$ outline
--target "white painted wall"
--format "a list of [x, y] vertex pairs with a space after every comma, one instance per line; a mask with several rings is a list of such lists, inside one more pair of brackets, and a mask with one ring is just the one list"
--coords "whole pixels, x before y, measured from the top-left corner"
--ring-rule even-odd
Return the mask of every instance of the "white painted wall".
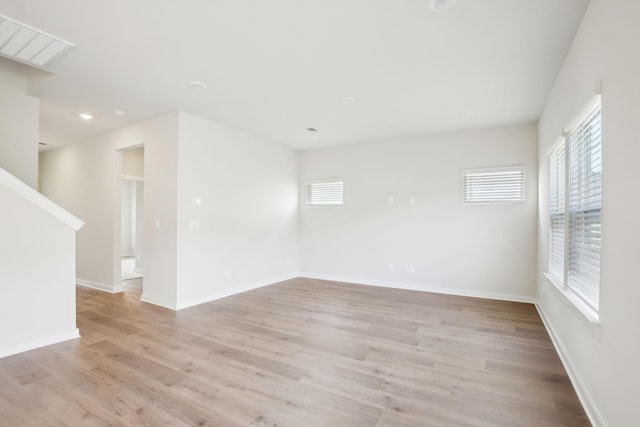
[[[41, 154], [42, 193], [85, 220], [87, 225], [78, 233], [77, 246], [77, 277], [80, 283], [113, 292], [120, 291], [121, 187], [122, 155], [120, 149], [144, 144], [146, 160], [144, 202], [144, 231], [146, 268], [143, 299], [171, 307], [175, 306], [176, 296], [176, 284], [177, 146], [178, 114], [172, 113]], [[160, 228], [156, 230], [156, 220], [160, 223]]]
[[[637, 424], [640, 350], [640, 320], [638, 274], [638, 242], [640, 238], [638, 183], [637, 175], [640, 147], [638, 128], [640, 113], [640, 2], [633, 0], [592, 0], [539, 122], [540, 206], [539, 220], [538, 287], [539, 305], [595, 426], [628, 426]], [[594, 93], [594, 85], [600, 81], [603, 87], [602, 109], [603, 127], [603, 198], [600, 313], [603, 327], [591, 325], [543, 276], [548, 261], [548, 161], [546, 153], [558, 136], [566, 122]]]
[[142, 179], [144, 178], [144, 147], [140, 147], [122, 151], [122, 174], [126, 177], [134, 177]]
[[[17, 192], [4, 185], [5, 181], [0, 177], [0, 250], [0, 357], [6, 356], [79, 336], [75, 316], [75, 229], [54, 216], [50, 212], [31, 202], [32, 199], [44, 199], [40, 194], [20, 181], [18, 187], [23, 186], [29, 191]], [[51, 202], [44, 200], [46, 206]], [[15, 178], [7, 174], [10, 180]]]
[[0, 57], [0, 166], [32, 187], [37, 189], [38, 181], [38, 159], [39, 99], [28, 95], [29, 84], [28, 67], [10, 60]]
[[[178, 168], [178, 307], [184, 307], [297, 276], [298, 270], [297, 221], [297, 168], [298, 156], [296, 152], [186, 113], [180, 113]], [[189, 231], [189, 221], [199, 221], [200, 231]], [[193, 202], [194, 197], [202, 197], [202, 205], [196, 206]]]
[[[332, 148], [301, 153], [301, 201], [304, 197], [304, 180], [342, 177], [345, 182], [345, 205], [337, 207], [313, 207], [300, 204], [302, 274], [308, 276], [423, 290], [530, 301], [535, 294], [537, 185], [537, 133], [534, 125], [519, 126]], [[526, 165], [526, 200], [525, 204], [472, 206], [462, 204], [460, 169], [490, 166]], [[404, 273], [404, 265], [414, 265], [416, 273]], [[395, 205], [388, 205], [388, 197], [393, 197]], [[394, 264], [394, 272], [388, 272], [388, 264]], [[410, 197], [415, 197], [416, 204], [410, 205]]]

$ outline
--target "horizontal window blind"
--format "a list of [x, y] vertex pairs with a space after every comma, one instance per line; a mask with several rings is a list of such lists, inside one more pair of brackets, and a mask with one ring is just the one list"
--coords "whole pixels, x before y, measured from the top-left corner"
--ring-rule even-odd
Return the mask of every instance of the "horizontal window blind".
[[525, 196], [525, 173], [524, 166], [518, 166], [506, 168], [493, 168], [469, 170], [462, 170], [463, 180], [463, 202], [474, 204], [505, 203], [524, 202]]
[[565, 140], [563, 137], [556, 145], [549, 155], [550, 159], [549, 180], [549, 204], [550, 226], [549, 249], [549, 258], [548, 273], [559, 283], [564, 283], [565, 247], [565, 202]]
[[320, 180], [308, 181], [306, 185], [306, 201], [307, 205], [343, 205], [344, 191], [344, 181], [341, 179], [334, 179], [330, 180]]
[[569, 137], [570, 153], [569, 194], [569, 229], [568, 268], [567, 286], [593, 308], [597, 310], [599, 305], [600, 275], [601, 221], [602, 187], [602, 146], [601, 113], [599, 103], [574, 130], [570, 131]]

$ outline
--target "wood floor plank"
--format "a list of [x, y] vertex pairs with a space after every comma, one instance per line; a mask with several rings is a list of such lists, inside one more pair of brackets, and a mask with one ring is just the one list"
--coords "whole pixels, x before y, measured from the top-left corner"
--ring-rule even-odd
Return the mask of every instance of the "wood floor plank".
[[533, 305], [299, 278], [283, 282], [176, 312], [141, 302], [136, 291], [109, 294], [82, 287], [77, 287], [77, 320], [83, 338], [0, 359], [0, 426], [195, 426], [389, 427], [588, 426], [589, 421]]

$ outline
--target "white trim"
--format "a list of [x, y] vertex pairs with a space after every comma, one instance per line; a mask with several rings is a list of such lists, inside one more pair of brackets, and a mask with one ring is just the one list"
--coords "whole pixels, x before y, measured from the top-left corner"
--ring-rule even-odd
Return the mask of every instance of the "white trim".
[[557, 352], [562, 362], [571, 382], [586, 413], [591, 423], [595, 427], [606, 427], [606, 424], [592, 397], [570, 359], [562, 344], [544, 311], [541, 305], [536, 302], [535, 306]]
[[464, 176], [468, 174], [479, 174], [488, 173], [486, 174], [503, 172], [520, 171], [526, 174], [526, 165], [522, 164], [507, 166], [490, 167], [468, 168], [459, 169], [460, 175]]
[[213, 301], [237, 294], [245, 292], [262, 287], [289, 280], [300, 277], [298, 274], [296, 274], [261, 281], [243, 285], [239, 287], [235, 287], [232, 289], [227, 289], [209, 294], [203, 297], [198, 298], [182, 303], [178, 302], [176, 310], [181, 310], [190, 307]]
[[66, 210], [47, 198], [31, 187], [14, 176], [4, 169], [0, 167], [0, 184], [2, 184], [26, 200], [45, 211], [77, 232], [85, 223], [82, 220], [73, 215]]
[[565, 143], [565, 140], [567, 136], [567, 134], [563, 132], [556, 140], [547, 151], [545, 155], [547, 157], [548, 157], [563, 144]]
[[567, 304], [572, 306], [590, 323], [597, 326], [602, 325], [599, 314], [588, 305], [569, 288], [558, 282], [549, 272], [543, 273], [545, 277], [561, 295], [565, 297]]
[[72, 329], [72, 330], [55, 334], [9, 346], [0, 348], [0, 358], [2, 358], [50, 345], [66, 341], [73, 339], [80, 338], [79, 329], [77, 328]]
[[144, 182], [144, 177], [141, 177], [133, 175], [126, 175], [124, 174], [120, 176], [122, 180], [127, 180], [140, 182]]
[[173, 300], [166, 299], [162, 297], [148, 296], [150, 295], [142, 293], [140, 301], [158, 306], [172, 310], [176, 311], [176, 302]]
[[535, 304], [536, 300], [536, 296], [528, 296], [490, 292], [471, 290], [459, 289], [420, 284], [402, 283], [390, 282], [375, 280], [350, 277], [326, 275], [313, 273], [303, 273], [301, 277], [305, 278], [357, 284], [371, 286], [427, 292], [487, 299]]
[[597, 94], [591, 98], [580, 108], [577, 111], [567, 123], [562, 130], [566, 133], [570, 133], [576, 129], [595, 109], [597, 107], [601, 106], [601, 94]]
[[102, 291], [110, 293], [118, 293], [123, 291], [122, 285], [116, 286], [112, 286], [92, 281], [76, 278], [76, 284], [82, 286]]

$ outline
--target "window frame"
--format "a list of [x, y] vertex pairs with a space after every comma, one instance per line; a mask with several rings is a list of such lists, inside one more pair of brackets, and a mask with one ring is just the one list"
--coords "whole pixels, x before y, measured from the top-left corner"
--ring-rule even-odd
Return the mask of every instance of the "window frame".
[[[462, 179], [462, 203], [466, 205], [497, 205], [522, 204], [526, 202], [526, 165], [514, 165], [512, 166], [488, 167], [483, 168], [463, 169], [460, 172]], [[498, 174], [519, 173], [518, 177], [512, 182], [499, 182]], [[473, 186], [474, 178], [481, 182], [484, 180], [484, 188], [475, 189], [475, 196]], [[509, 198], [507, 193], [511, 191], [517, 191], [519, 197], [515, 198]], [[492, 191], [497, 193], [497, 197], [491, 199], [487, 194]], [[513, 186], [518, 184], [518, 188], [514, 190], [509, 190], [508, 186]], [[489, 188], [495, 184], [494, 189]]]
[[[563, 288], [566, 281], [566, 271], [567, 247], [566, 243], [567, 229], [566, 194], [567, 196], [567, 165], [566, 138], [563, 134], [554, 144], [547, 154], [549, 158], [549, 192], [548, 196], [549, 234], [548, 260], [547, 273], [550, 276]], [[552, 177], [554, 162], [557, 176], [555, 180], [556, 187], [554, 192], [554, 180]], [[553, 212], [552, 203], [552, 199], [556, 199], [556, 208], [559, 212]], [[558, 250], [554, 250], [555, 244], [560, 242]], [[554, 227], [554, 223], [559, 223], [559, 227]], [[560, 267], [559, 271], [551, 266]], [[557, 258], [553, 257], [557, 254]]]
[[[305, 205], [312, 207], [323, 207], [344, 206], [344, 178], [325, 178], [323, 179], [310, 179], [305, 181]], [[324, 198], [330, 200], [320, 201], [313, 201], [313, 187], [316, 185], [320, 186], [330, 184], [339, 183], [340, 191], [339, 196], [339, 200], [331, 201], [330, 196], [325, 194]], [[337, 190], [328, 190], [332, 192]]]
[[[549, 243], [546, 276], [591, 323], [600, 324], [599, 308], [601, 285], [601, 260], [602, 188], [603, 172], [602, 151], [603, 146], [602, 127], [602, 109], [601, 96], [598, 94], [579, 110], [564, 128], [564, 132], [547, 153], [549, 164], [549, 176], [548, 213], [549, 228], [548, 233]], [[560, 149], [564, 150], [563, 185], [564, 207], [563, 211], [564, 221], [562, 274], [553, 271], [554, 260], [552, 251], [553, 239], [553, 225], [552, 200], [554, 193], [552, 178], [553, 157]], [[592, 256], [594, 252], [588, 253], [583, 247], [586, 240], [597, 252], [597, 259]], [[595, 299], [583, 291], [592, 285], [595, 280]], [[583, 132], [589, 126], [589, 135], [586, 140], [583, 134], [576, 136], [577, 132]], [[596, 132], [592, 134], [592, 122], [597, 116], [598, 120], [595, 128]], [[594, 158], [598, 162], [594, 167]], [[595, 233], [591, 227], [597, 229]], [[592, 244], [597, 240], [597, 245]], [[590, 285], [585, 280], [591, 281]]]

